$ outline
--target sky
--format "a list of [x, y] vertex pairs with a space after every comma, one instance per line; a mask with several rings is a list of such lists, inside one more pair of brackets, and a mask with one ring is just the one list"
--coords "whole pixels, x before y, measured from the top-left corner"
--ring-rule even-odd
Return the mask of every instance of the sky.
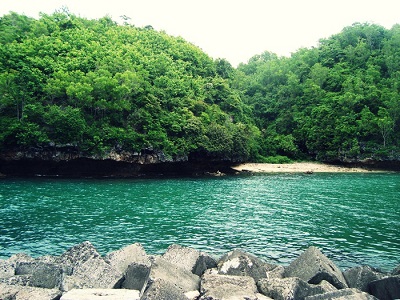
[[363, 23], [367, 22], [381, 25], [389, 29], [395, 24], [400, 22], [400, 0], [255, 0], [167, 0], [115, 0], [109, 1], [93, 0], [0, 0], [0, 16], [12, 11], [39, 19], [39, 12], [50, 14], [56, 10], [66, 6], [72, 14], [91, 19], [97, 19], [107, 15], [117, 22], [122, 22], [121, 16], [125, 15], [130, 18], [129, 23], [139, 27], [150, 25], [157, 30], [162, 30], [171, 35], [181, 37], [199, 47], [213, 58], [225, 58], [235, 67], [241, 62], [245, 63], [253, 56], [268, 50], [282, 56], [289, 56], [301, 48], [309, 48], [317, 46], [319, 39], [328, 37], [339, 32], [345, 27], [357, 22]]

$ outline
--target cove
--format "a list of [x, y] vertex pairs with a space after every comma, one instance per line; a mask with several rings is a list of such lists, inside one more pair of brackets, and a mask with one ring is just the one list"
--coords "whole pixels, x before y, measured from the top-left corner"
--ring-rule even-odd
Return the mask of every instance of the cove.
[[47, 178], [19, 179], [6, 178], [0, 180], [0, 258], [6, 258], [15, 253], [24, 252], [34, 256], [60, 254], [68, 248], [89, 239], [102, 254], [135, 242], [141, 243], [149, 254], [163, 253], [172, 243], [195, 248], [218, 256], [234, 248], [241, 248], [269, 261], [286, 265], [309, 246], [316, 246], [339, 266], [345, 269], [356, 265], [367, 264], [389, 271], [399, 264], [400, 236], [400, 173], [378, 173], [346, 174], [323, 173], [310, 175], [298, 174], [268, 174], [249, 176], [231, 176], [210, 178], [136, 179], [112, 179], [102, 180], [80, 179], [51, 179]]

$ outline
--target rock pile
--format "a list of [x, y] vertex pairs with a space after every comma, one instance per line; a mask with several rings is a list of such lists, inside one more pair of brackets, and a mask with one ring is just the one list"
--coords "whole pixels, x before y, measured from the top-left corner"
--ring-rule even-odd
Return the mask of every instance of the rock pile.
[[343, 272], [318, 249], [312, 246], [306, 250], [287, 267], [270, 264], [248, 253], [235, 249], [216, 260], [208, 254], [190, 248], [172, 244], [162, 256], [148, 256], [140, 244], [133, 244], [102, 257], [89, 241], [73, 247], [60, 256], [46, 256], [35, 258], [22, 254], [15, 255], [6, 260], [0, 260], [0, 300], [38, 299], [43, 300], [84, 300], [88, 299], [115, 300], [133, 299], [142, 300], [186, 300], [190, 299], [205, 300], [229, 299], [258, 300], [273, 299], [284, 300], [365, 299], [400, 299], [400, 265], [388, 274], [368, 266], [358, 266]]

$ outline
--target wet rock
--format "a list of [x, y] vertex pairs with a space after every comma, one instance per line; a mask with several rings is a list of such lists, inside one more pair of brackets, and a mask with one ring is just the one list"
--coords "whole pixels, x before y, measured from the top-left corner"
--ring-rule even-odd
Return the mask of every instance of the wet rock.
[[147, 279], [143, 289], [147, 290], [157, 279], [162, 279], [162, 281], [173, 285], [177, 287], [184, 293], [199, 290], [200, 282], [200, 277], [194, 274], [167, 261], [162, 257], [156, 257], [153, 262]]
[[67, 270], [63, 283], [62, 290], [68, 291], [74, 288], [82, 289], [83, 288], [116, 288], [120, 287], [123, 280], [123, 274], [118, 271], [104, 260], [90, 242], [85, 242], [71, 248], [60, 257], [60, 262], [64, 270]]
[[214, 258], [203, 252], [198, 251], [195, 249], [174, 244], [169, 247], [162, 257], [167, 261], [195, 274], [200, 276], [208, 269], [215, 268], [217, 264]]
[[378, 299], [371, 295], [353, 288], [345, 288], [347, 289], [343, 289], [326, 293], [324, 294], [317, 295], [305, 297], [305, 300], [329, 300], [333, 299], [342, 300], [378, 300]]
[[364, 292], [368, 292], [368, 284], [373, 281], [382, 279], [387, 275], [374, 268], [364, 265], [366, 266], [359, 266], [346, 270], [343, 274], [346, 280], [349, 287], [351, 288], [355, 288], [359, 290]]
[[9, 300], [56, 300], [60, 299], [61, 295], [61, 291], [54, 289], [46, 289], [34, 287], [27, 286], [9, 285], [2, 283], [0, 283], [0, 299]]
[[188, 297], [186, 297], [182, 290], [175, 285], [170, 282], [164, 280], [160, 278], [153, 280], [141, 297], [140, 300], [167, 300], [171, 299], [178, 300], [188, 300]]
[[198, 300], [206, 300], [229, 299], [238, 299], [257, 300], [257, 294], [258, 292], [256, 284], [253, 278], [248, 276], [242, 276], [222, 275], [217, 273], [213, 270], [208, 270], [202, 277], [201, 281], [201, 285], [200, 292], [201, 296]]
[[139, 295], [139, 291], [135, 290], [117, 289], [73, 289], [62, 296], [60, 300], [97, 300], [95, 299], [102, 300], [138, 300], [140, 299]]
[[260, 292], [265, 295], [274, 299], [281, 300], [285, 300], [289, 299], [294, 300], [301, 300], [308, 296], [320, 294], [336, 290], [329, 282], [324, 281], [317, 285], [310, 284], [300, 279], [301, 278], [292, 277], [290, 278], [282, 278], [262, 279], [257, 282], [257, 286]]
[[340, 269], [330, 260], [323, 254], [322, 254], [320, 250], [313, 246], [311, 246], [305, 251], [287, 267], [285, 269], [284, 277], [298, 277], [303, 280], [309, 283], [314, 284], [319, 284], [323, 279], [327, 281], [337, 288], [340, 289], [348, 287], [345, 279]]
[[267, 278], [267, 272], [271, 271], [277, 267], [277, 266], [269, 264], [254, 256], [240, 250], [233, 250], [222, 257], [218, 262], [218, 273], [225, 275], [246, 276], [250, 276], [256, 281], [263, 278]]
[[377, 298], [381, 300], [383, 300], [400, 299], [400, 275], [394, 275], [396, 276], [392, 276], [388, 277], [375, 281], [370, 282], [368, 286], [369, 290], [369, 293], [373, 295]]
[[103, 259], [108, 263], [117, 270], [124, 275], [124, 280], [121, 284], [121, 287], [127, 289], [142, 290], [150, 271], [151, 263], [150, 259], [141, 244], [137, 243], [125, 247], [119, 250], [110, 253]]

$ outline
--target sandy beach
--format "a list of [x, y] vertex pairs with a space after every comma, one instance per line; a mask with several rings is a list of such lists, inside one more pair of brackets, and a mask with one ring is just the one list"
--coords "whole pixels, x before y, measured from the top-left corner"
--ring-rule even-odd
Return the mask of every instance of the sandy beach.
[[377, 172], [362, 168], [356, 168], [340, 166], [331, 165], [319, 163], [307, 162], [296, 162], [298, 163], [279, 164], [257, 163], [244, 163], [232, 168], [238, 171], [247, 171], [257, 173], [316, 173], [326, 173], [331, 172], [340, 173], [363, 172]]

